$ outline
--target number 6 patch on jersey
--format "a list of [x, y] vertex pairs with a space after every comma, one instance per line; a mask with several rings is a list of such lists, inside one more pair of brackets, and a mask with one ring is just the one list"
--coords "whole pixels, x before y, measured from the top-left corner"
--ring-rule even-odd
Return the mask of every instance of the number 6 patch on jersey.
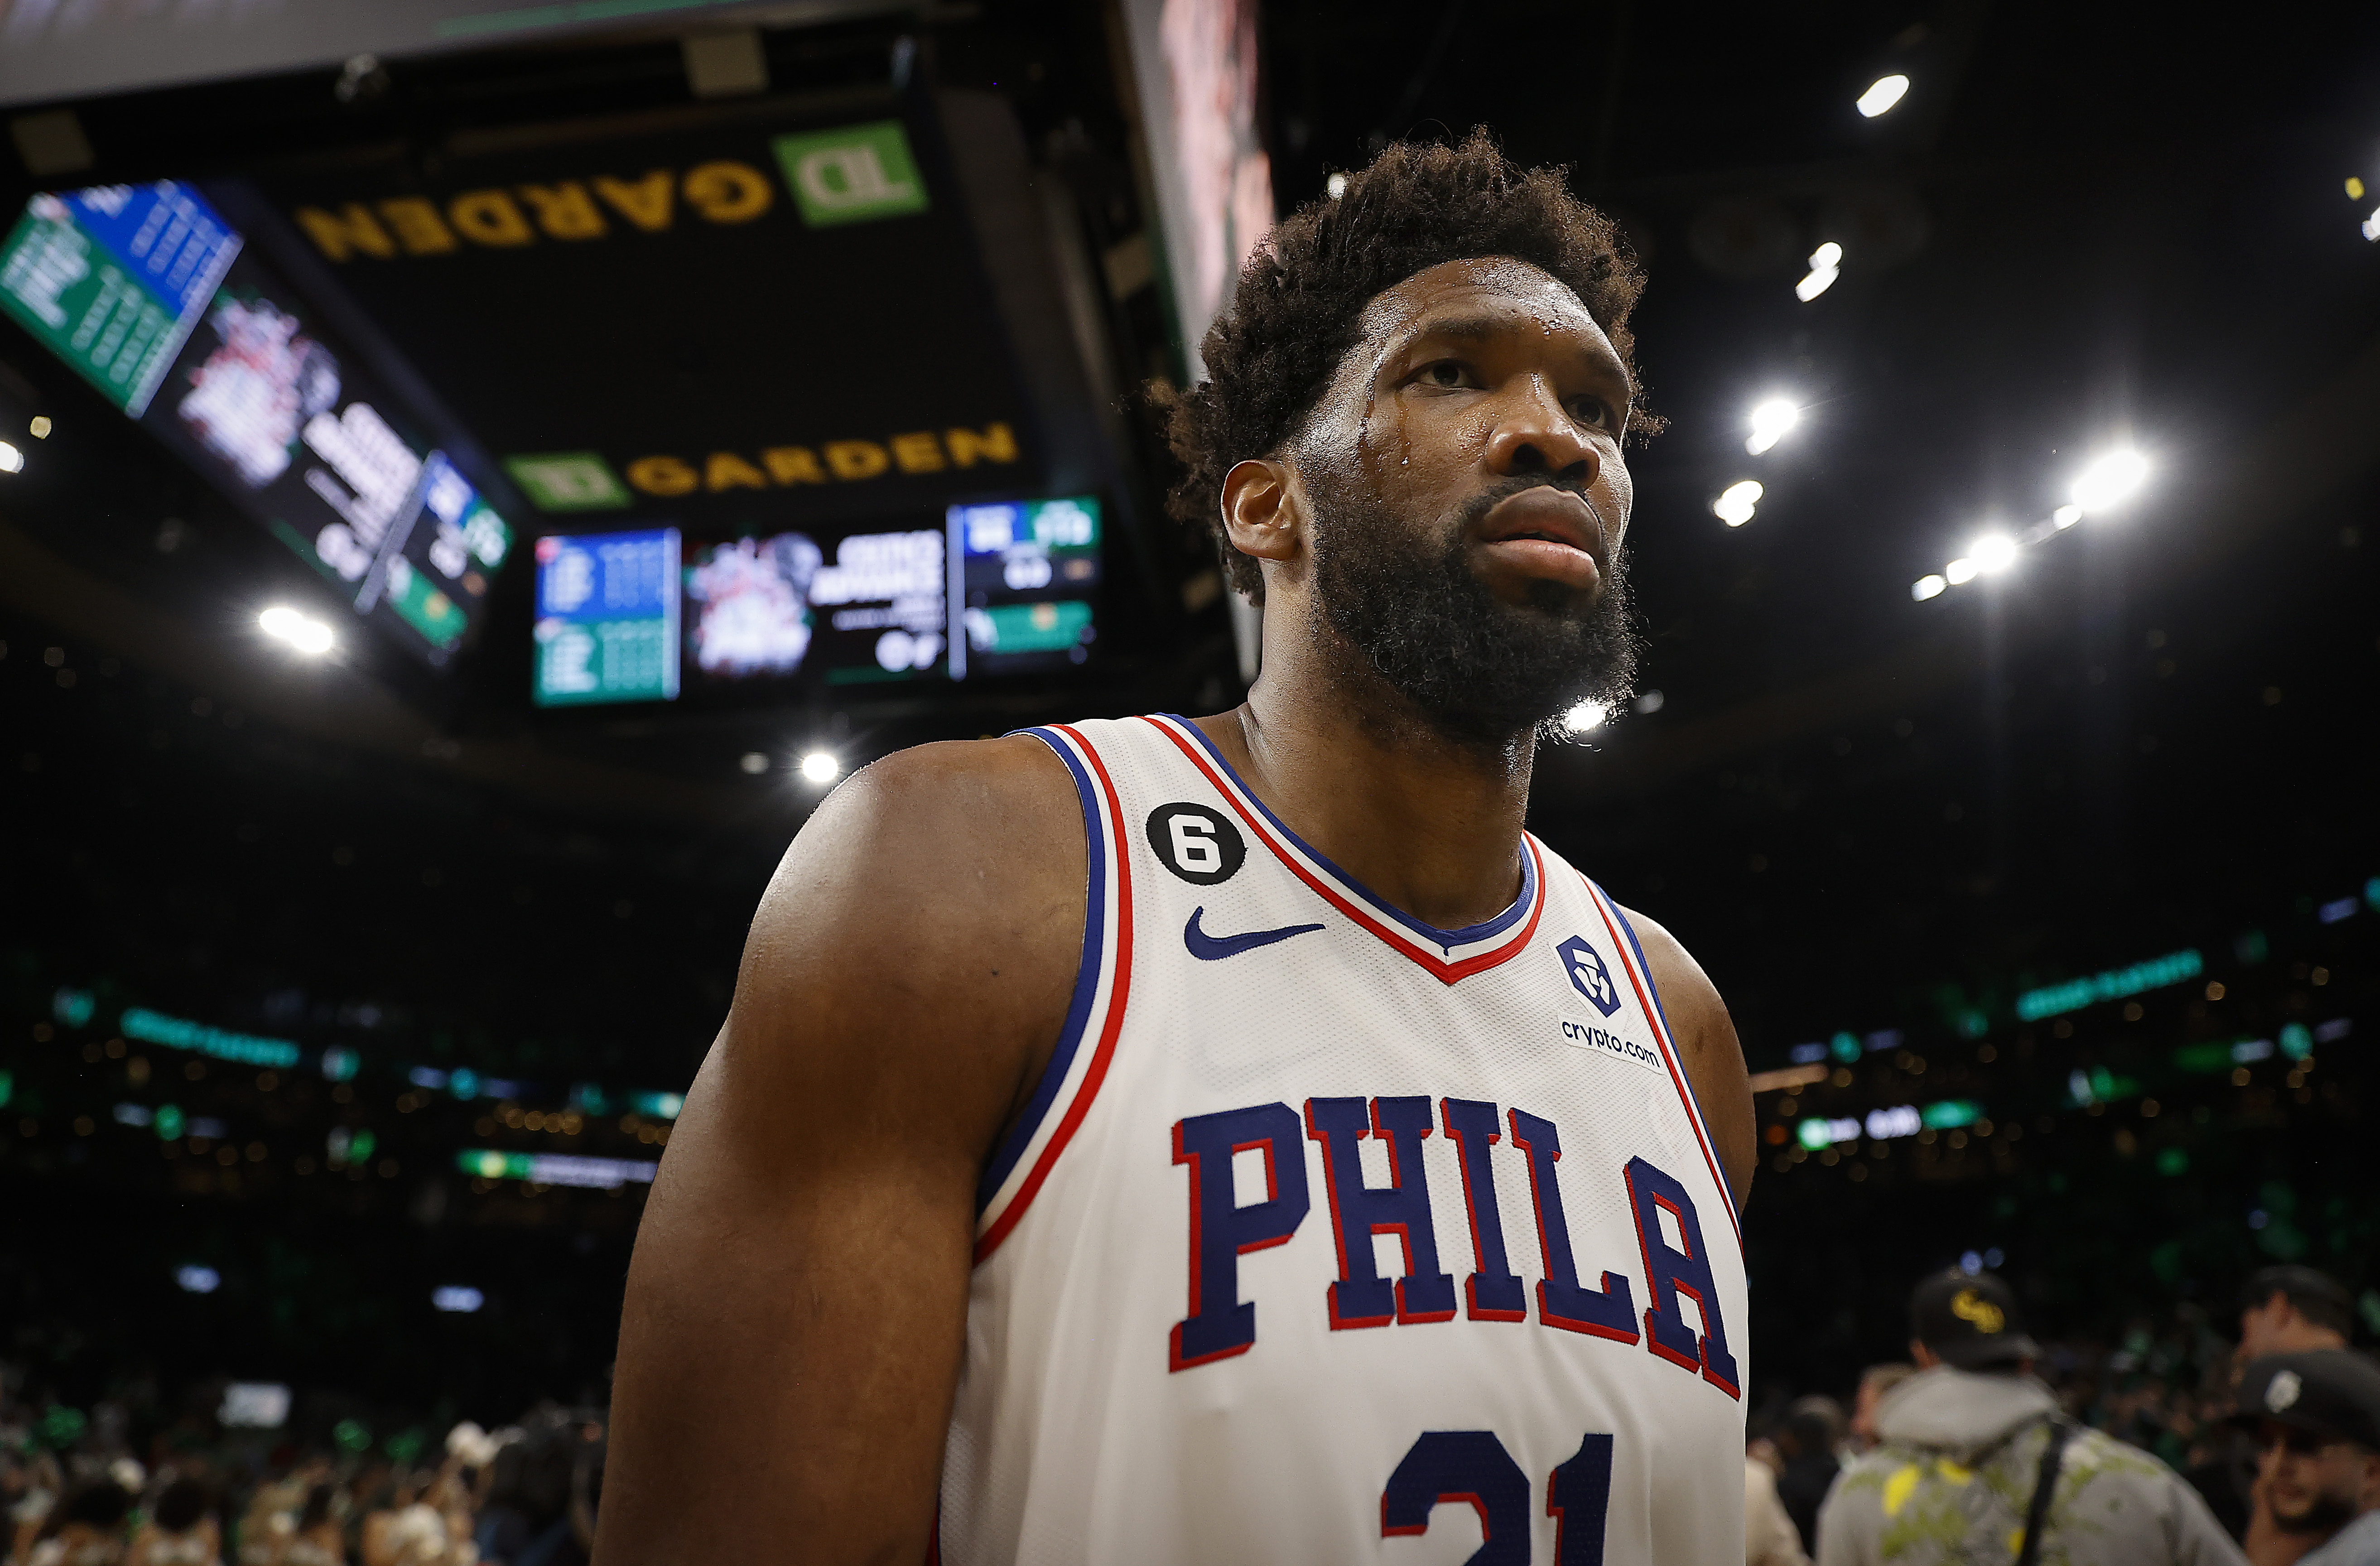
[[1147, 819], [1146, 834], [1152, 850], [1169, 871], [1184, 881], [1202, 886], [1225, 882], [1240, 870], [1246, 857], [1246, 842], [1238, 828], [1219, 810], [1201, 805], [1184, 802], [1160, 805]]

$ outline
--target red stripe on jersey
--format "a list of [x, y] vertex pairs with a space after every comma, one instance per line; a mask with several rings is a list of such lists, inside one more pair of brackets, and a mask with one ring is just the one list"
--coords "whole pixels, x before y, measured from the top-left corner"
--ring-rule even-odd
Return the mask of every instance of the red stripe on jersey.
[[1677, 1051], [1648, 989], [1649, 976], [1640, 979], [1628, 940], [1617, 927], [1597, 889], [1581, 876], [1639, 1002], [1640, 1008], [1663, 1051], [1664, 1062], [1725, 1208], [1742, 1248], [1743, 1242], [1732, 1192], [1716, 1159], [1699, 1112], [1677, 1061]]
[[[1111, 960], [1114, 977], [1097, 1047], [1082, 1082], [1030, 1172], [1002, 1212], [976, 1243], [973, 1259], [979, 1264], [990, 1256], [1016, 1225], [1087, 1111], [1106, 1074], [1124, 1017], [1133, 954], [1133, 917], [1128, 843], [1117, 789], [1098, 752], [1079, 731], [1068, 724], [1052, 725], [1078, 747], [1098, 778], [1109, 815], [1111, 841], [1114, 844], [1117, 936]], [[1088, 917], [1104, 917], [1104, 910], [1095, 910]]]
[[1471, 975], [1494, 968], [1521, 953], [1534, 938], [1546, 900], [1542, 862], [1533, 839], [1523, 833], [1523, 844], [1533, 860], [1536, 895], [1526, 920], [1510, 941], [1499, 947], [1452, 963], [1430, 954], [1362, 908], [1281, 844], [1259, 815], [1252, 813], [1197, 748], [1164, 722], [1144, 718], [1166, 736], [1202, 772], [1254, 834], [1265, 843], [1283, 866], [1338, 910], [1425, 969], [1448, 987]]

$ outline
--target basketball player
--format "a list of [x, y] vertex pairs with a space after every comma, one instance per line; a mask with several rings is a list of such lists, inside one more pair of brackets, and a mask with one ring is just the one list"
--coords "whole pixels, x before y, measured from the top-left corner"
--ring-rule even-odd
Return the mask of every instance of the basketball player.
[[1747, 1317], [1738, 1214], [1756, 1156], [1742, 1051], [1712, 984], [1660, 927], [1621, 909], [1523, 827], [1536, 745], [1573, 703], [1625, 692], [1633, 646], [1620, 570], [1633, 491], [1621, 453], [1634, 398], [1625, 320], [1642, 283], [1608, 221], [1476, 137], [1458, 149], [1391, 148], [1331, 200], [1284, 222], [1203, 346], [1211, 382], [1171, 401], [1172, 435], [1189, 469], [1176, 501], [1223, 532], [1236, 587], [1262, 595], [1265, 669], [1245, 706], [1219, 716], [1079, 722], [894, 755], [847, 781], [798, 836], [756, 916], [731, 1014], [693, 1088], [645, 1216], [628, 1284], [597, 1566], [759, 1560], [1723, 1562], [1740, 1558]]

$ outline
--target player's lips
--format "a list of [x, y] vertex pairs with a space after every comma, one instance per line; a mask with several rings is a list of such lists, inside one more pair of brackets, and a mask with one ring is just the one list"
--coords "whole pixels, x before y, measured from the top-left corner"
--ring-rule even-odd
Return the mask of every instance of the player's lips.
[[1537, 485], [1505, 498], [1484, 514], [1475, 531], [1485, 552], [1498, 564], [1518, 574], [1554, 580], [1585, 591], [1599, 584], [1599, 553], [1604, 542], [1599, 518], [1581, 494], [1550, 485]]

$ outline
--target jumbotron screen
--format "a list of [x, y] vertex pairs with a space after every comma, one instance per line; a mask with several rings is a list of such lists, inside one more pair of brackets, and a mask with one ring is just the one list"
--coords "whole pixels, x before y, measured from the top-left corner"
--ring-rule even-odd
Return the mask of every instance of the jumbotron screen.
[[938, 527], [880, 527], [849, 531], [748, 529], [722, 539], [668, 525], [604, 533], [542, 537], [539, 542], [534, 699], [543, 707], [780, 691], [795, 683], [834, 686], [952, 680], [1085, 664], [1097, 637], [1095, 603], [1101, 577], [1100, 504], [1092, 496], [950, 506]]
[[512, 528], [290, 287], [245, 251], [242, 237], [193, 186], [171, 180], [33, 196], [0, 250], [0, 309], [305, 560], [361, 615], [433, 667], [443, 665], [470, 633], [512, 543]]

